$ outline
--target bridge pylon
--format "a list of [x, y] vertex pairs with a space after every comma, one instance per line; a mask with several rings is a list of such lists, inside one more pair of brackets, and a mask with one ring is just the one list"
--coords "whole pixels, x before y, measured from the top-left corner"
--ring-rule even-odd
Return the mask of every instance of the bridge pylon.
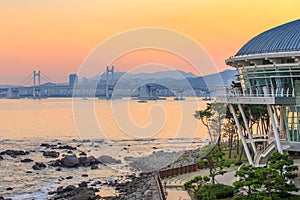
[[37, 99], [36, 98], [40, 99], [41, 97], [41, 89], [40, 85], [41, 81], [41, 75], [40, 71], [37, 71], [37, 73], [34, 69], [33, 74], [33, 99]]
[[114, 88], [114, 66], [112, 66], [110, 70], [109, 66], [107, 66], [106, 69], [106, 90], [105, 95], [106, 93], [106, 98], [107, 100], [111, 98], [112, 97], [112, 93]]

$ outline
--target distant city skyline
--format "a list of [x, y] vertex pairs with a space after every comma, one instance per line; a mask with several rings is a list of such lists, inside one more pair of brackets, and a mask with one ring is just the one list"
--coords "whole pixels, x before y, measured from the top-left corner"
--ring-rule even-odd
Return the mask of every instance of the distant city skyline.
[[[97, 45], [110, 37], [121, 32], [142, 27], [158, 27], [170, 29], [180, 32], [190, 37], [203, 46], [221, 71], [229, 68], [223, 61], [236, 53], [242, 45], [255, 35], [268, 29], [298, 18], [298, 9], [300, 5], [299, 0], [288, 0], [283, 2], [278, 0], [270, 2], [257, 0], [240, 2], [236, 0], [214, 0], [210, 1], [202, 0], [182, 2], [178, 0], [158, 2], [133, 0], [125, 1], [69, 1], [3, 0], [0, 4], [0, 18], [2, 19], [0, 37], [0, 84], [16, 84], [21, 81], [34, 70], [40, 70], [59, 82], [67, 82], [69, 74], [76, 73], [84, 60]], [[126, 71], [137, 64], [158, 63], [198, 75], [189, 64], [182, 59], [167, 52], [150, 50], [143, 50], [130, 53], [116, 60], [114, 64], [121, 71]]]

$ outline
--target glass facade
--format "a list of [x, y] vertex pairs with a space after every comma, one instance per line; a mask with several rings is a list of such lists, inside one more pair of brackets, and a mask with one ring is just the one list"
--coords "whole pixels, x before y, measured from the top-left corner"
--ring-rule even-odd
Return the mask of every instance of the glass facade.
[[284, 106], [285, 120], [286, 127], [287, 133], [287, 137], [289, 141], [296, 142], [300, 142], [300, 106], [286, 106], [285, 108]]
[[[247, 67], [239, 68], [239, 75], [241, 82], [243, 90], [247, 91], [247, 93], [253, 96], [259, 96], [294, 97], [298, 97], [300, 100], [300, 68], [299, 64], [295, 65], [290, 64], [290, 65], [279, 66], [269, 65], [262, 65], [258, 67], [251, 66]], [[289, 141], [296, 142], [300, 142], [300, 102], [298, 101], [297, 105], [293, 106], [284, 106], [284, 115], [286, 129], [286, 133], [284, 133]]]
[[[226, 60], [226, 64], [231, 66], [237, 69], [239, 73], [239, 78], [242, 88], [225, 89], [225, 98], [220, 98], [220, 102], [226, 102], [230, 104], [249, 104], [264, 105], [268, 108], [269, 120], [266, 125], [268, 129], [261, 132], [269, 137], [269, 142], [275, 138], [277, 149], [280, 153], [284, 150], [300, 151], [300, 19], [293, 21], [268, 30], [256, 36], [250, 40], [233, 56]], [[249, 148], [246, 145], [245, 149]]]
[[254, 67], [250, 66], [248, 67], [244, 67], [239, 69], [240, 76], [239, 77], [241, 81], [242, 87], [249, 94], [260, 96], [274, 96], [291, 97], [296, 95], [300, 96], [300, 66], [277, 66], [265, 65], [267, 66]]

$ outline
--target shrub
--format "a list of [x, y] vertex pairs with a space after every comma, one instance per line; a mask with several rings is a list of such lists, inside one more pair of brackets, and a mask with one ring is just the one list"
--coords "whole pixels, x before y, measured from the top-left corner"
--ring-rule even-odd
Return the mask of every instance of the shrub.
[[233, 187], [221, 184], [206, 184], [202, 186], [201, 186], [197, 192], [197, 199], [200, 200], [201, 200], [220, 199], [225, 198], [233, 197], [234, 192], [234, 188]]

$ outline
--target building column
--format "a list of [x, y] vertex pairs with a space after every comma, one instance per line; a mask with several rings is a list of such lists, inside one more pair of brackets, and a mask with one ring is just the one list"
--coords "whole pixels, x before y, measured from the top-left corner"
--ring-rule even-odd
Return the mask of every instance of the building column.
[[252, 135], [252, 131], [251, 133], [249, 126], [248, 125], [248, 121], [245, 114], [243, 109], [241, 105], [242, 104], [238, 104], [239, 111], [241, 112], [242, 116], [245, 126], [246, 129], [248, 133], [250, 140], [251, 145], [253, 150], [256, 155], [257, 151]]
[[271, 106], [272, 105], [267, 105], [268, 110], [270, 118], [271, 118], [271, 122], [274, 134], [276, 144], [278, 152], [282, 154], [283, 154], [282, 147], [281, 148], [280, 138], [278, 133], [278, 129], [277, 129], [275, 121], [273, 112]]
[[232, 104], [229, 104], [229, 107], [232, 114], [234, 118], [235, 122], [236, 123], [239, 135], [242, 141], [243, 146], [248, 160], [251, 166], [252, 165], [254, 164], [248, 147], [247, 144], [245, 137], [243, 135], [240, 124], [236, 115], [236, 114], [235, 110]]
[[281, 104], [280, 109], [280, 114], [279, 118], [280, 116], [279, 120], [280, 118], [279, 123], [280, 121], [279, 126], [279, 131], [280, 135], [283, 134], [284, 134], [284, 138], [286, 138], [286, 130], [285, 126], [284, 115], [283, 107]]
[[276, 110], [276, 108], [274, 105], [272, 106], [271, 107], [274, 114], [274, 118], [277, 125], [279, 126], [280, 123], [278, 114]]

